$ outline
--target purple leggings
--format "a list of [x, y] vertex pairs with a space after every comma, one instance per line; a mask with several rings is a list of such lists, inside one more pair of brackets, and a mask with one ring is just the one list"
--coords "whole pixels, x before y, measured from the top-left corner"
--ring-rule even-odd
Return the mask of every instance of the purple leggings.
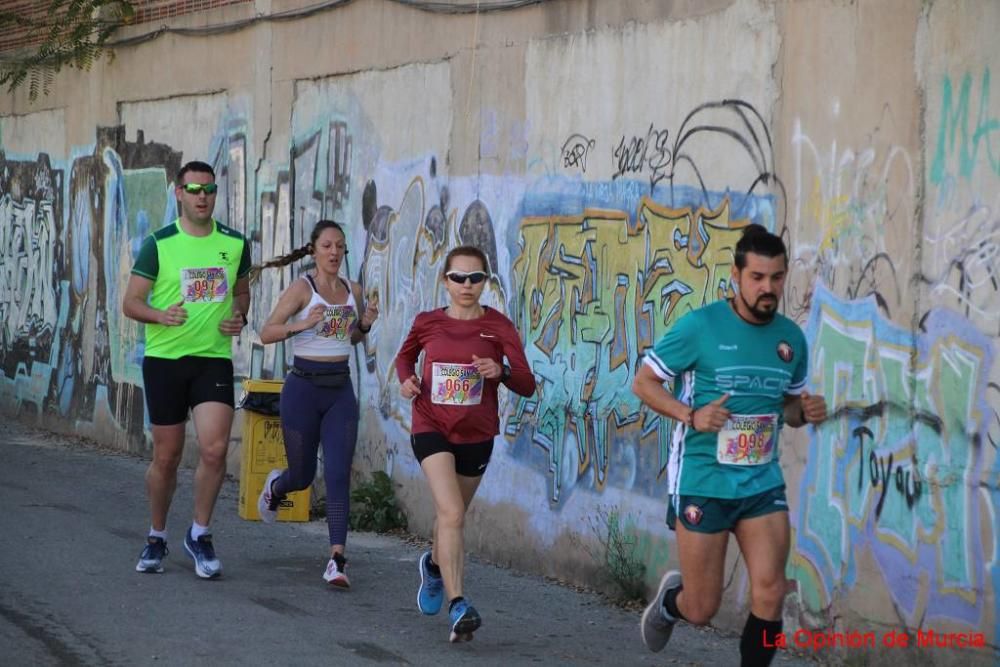
[[[285, 380], [280, 397], [280, 412], [288, 467], [274, 483], [272, 488], [276, 498], [281, 498], [291, 492], [307, 488], [312, 482], [316, 473], [318, 448], [322, 443], [326, 491], [326, 516], [331, 546], [346, 544], [350, 498], [350, 474], [357, 438], [359, 411], [350, 378], [340, 388], [318, 388], [308, 379], [289, 373]], [[307, 372], [349, 371], [349, 362], [318, 362], [295, 357], [295, 367]]]

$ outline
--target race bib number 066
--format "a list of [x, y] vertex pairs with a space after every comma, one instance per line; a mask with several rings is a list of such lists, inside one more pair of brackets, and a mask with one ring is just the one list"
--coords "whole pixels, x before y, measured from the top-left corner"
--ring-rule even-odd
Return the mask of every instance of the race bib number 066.
[[718, 434], [717, 447], [717, 461], [723, 464], [748, 466], [765, 464], [773, 460], [776, 443], [778, 417], [775, 413], [764, 415], [732, 415]]
[[431, 397], [432, 403], [448, 405], [477, 405], [481, 402], [484, 382], [482, 377], [474, 365], [470, 364], [464, 364], [433, 362], [432, 367], [432, 376]]
[[187, 268], [181, 270], [181, 288], [185, 302], [192, 303], [224, 302], [228, 292], [228, 283], [225, 269], [220, 267], [208, 267], [206, 268]]

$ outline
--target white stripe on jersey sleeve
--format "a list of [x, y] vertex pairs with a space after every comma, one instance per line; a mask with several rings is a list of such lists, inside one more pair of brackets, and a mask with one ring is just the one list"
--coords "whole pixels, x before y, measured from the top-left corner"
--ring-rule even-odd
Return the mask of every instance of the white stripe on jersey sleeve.
[[807, 383], [807, 379], [804, 378], [801, 382], [797, 383], [791, 384], [786, 388], [785, 393], [787, 395], [798, 396], [802, 394], [806, 387]]
[[676, 373], [673, 373], [655, 354], [651, 349], [646, 354], [643, 359], [644, 365], [649, 366], [661, 380], [673, 382], [676, 377]]

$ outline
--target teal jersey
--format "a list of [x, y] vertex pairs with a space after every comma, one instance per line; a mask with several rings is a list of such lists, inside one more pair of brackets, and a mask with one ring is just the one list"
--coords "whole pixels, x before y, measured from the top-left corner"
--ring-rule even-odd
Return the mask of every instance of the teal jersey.
[[163, 310], [183, 299], [188, 318], [183, 325], [171, 327], [153, 323], [146, 324], [146, 356], [171, 359], [189, 356], [232, 358], [232, 336], [223, 335], [218, 328], [221, 321], [232, 316], [233, 289], [237, 280], [249, 274], [251, 263], [249, 244], [240, 233], [214, 220], [214, 230], [203, 238], [185, 233], [177, 220], [145, 238], [131, 273], [154, 281], [149, 297], [151, 307]]
[[678, 422], [674, 428], [667, 475], [669, 493], [731, 499], [748, 497], [780, 486], [784, 483], [778, 460], [778, 440], [783, 421], [784, 400], [787, 395], [799, 395], [805, 387], [808, 368], [808, 350], [804, 335], [797, 324], [778, 313], [768, 324], [754, 325], [743, 320], [728, 301], [722, 300], [685, 315], [645, 355], [644, 362], [665, 382], [672, 383], [674, 397], [696, 409], [729, 393], [725, 406], [732, 414], [720, 433], [698, 432]]

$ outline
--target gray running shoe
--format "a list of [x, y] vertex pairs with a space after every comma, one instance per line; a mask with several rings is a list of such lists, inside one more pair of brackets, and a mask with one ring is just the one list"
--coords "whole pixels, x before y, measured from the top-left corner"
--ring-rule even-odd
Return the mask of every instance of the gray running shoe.
[[666, 592], [681, 585], [681, 573], [672, 569], [663, 575], [656, 595], [646, 608], [642, 616], [640, 629], [643, 643], [650, 651], [657, 652], [662, 650], [669, 641], [676, 621], [669, 621], [665, 618], [663, 605]]

